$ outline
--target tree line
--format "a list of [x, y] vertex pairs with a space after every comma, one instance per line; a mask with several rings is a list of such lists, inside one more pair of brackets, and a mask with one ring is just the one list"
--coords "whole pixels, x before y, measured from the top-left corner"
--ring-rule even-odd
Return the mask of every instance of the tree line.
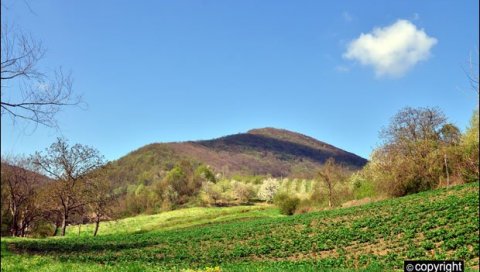
[[86, 145], [76, 144], [71, 146], [65, 139], [60, 138], [43, 152], [39, 152], [27, 158], [11, 158], [6, 160], [2, 159], [1, 181], [2, 185], [2, 233], [7, 231], [4, 227], [8, 226], [8, 233], [13, 236], [24, 236], [28, 233], [38, 233], [42, 235], [65, 235], [67, 226], [74, 222], [83, 222], [94, 221], [98, 224], [94, 234], [96, 236], [100, 219], [106, 215], [111, 201], [111, 189], [109, 181], [105, 175], [108, 165], [101, 154], [95, 149]]
[[459, 184], [479, 181], [479, 112], [475, 109], [468, 127], [463, 134], [458, 127], [448, 121], [444, 113], [439, 108], [416, 108], [406, 107], [399, 111], [391, 120], [389, 125], [380, 131], [381, 144], [373, 150], [370, 160], [364, 168], [357, 172], [352, 173], [330, 158], [317, 172], [317, 178], [323, 186], [319, 190], [315, 190], [307, 200], [301, 200], [296, 196], [284, 192], [277, 195], [274, 201], [286, 215], [311, 210], [323, 200], [328, 203], [328, 207], [340, 205], [342, 201], [355, 200], [370, 198], [398, 197], [427, 190]]
[[389, 126], [381, 131], [382, 145], [373, 151], [370, 161], [362, 171], [362, 175], [365, 179], [375, 183], [379, 191], [391, 196], [400, 196], [434, 188], [467, 182], [478, 181], [479, 173], [479, 133], [479, 115], [477, 109], [473, 114], [469, 126], [463, 134], [456, 125], [448, 122], [443, 112], [436, 108], [414, 108], [406, 107], [393, 117]]

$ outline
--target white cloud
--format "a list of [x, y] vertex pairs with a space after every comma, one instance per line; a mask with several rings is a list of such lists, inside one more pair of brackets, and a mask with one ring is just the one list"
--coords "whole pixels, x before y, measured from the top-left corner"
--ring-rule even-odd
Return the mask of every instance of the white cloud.
[[347, 50], [343, 55], [344, 59], [355, 60], [366, 66], [373, 66], [377, 77], [383, 76], [400, 77], [419, 62], [429, 58], [431, 48], [437, 43], [437, 39], [426, 34], [423, 29], [419, 29], [413, 24], [406, 20], [399, 20], [392, 25], [381, 28], [374, 28], [371, 33], [362, 34], [356, 39], [349, 43]]

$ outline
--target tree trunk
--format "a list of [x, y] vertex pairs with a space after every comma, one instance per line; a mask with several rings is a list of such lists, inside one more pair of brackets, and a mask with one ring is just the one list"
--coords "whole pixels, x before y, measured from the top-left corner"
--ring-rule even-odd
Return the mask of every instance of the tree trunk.
[[22, 224], [20, 232], [20, 237], [25, 237], [26, 232], [27, 224]]
[[95, 223], [95, 228], [93, 236], [95, 237], [97, 235], [99, 227], [100, 221], [100, 216], [97, 215]]
[[63, 215], [59, 212], [57, 213], [55, 213], [55, 230], [53, 236], [57, 236], [59, 233], [59, 231], [62, 225], [62, 219]]
[[11, 224], [10, 231], [11, 235], [15, 237], [16, 235], [17, 237], [18, 231], [18, 224], [16, 219], [13, 219]]
[[57, 224], [55, 224], [55, 229], [53, 235], [53, 236], [57, 236], [58, 232], [60, 226]]
[[66, 212], [63, 216], [62, 223], [62, 236], [65, 236], [66, 232], [67, 222], [67, 216]]
[[332, 189], [332, 187], [329, 183], [329, 207], [332, 208], [332, 198], [333, 194]]
[[18, 213], [16, 210], [16, 208], [11, 206], [10, 209], [11, 214], [12, 216], [12, 220], [10, 228], [10, 232], [12, 236], [17, 236], [18, 234]]
[[451, 186], [450, 185], [449, 173], [448, 169], [447, 158], [447, 154], [444, 154], [444, 162], [446, 171], [447, 187]]

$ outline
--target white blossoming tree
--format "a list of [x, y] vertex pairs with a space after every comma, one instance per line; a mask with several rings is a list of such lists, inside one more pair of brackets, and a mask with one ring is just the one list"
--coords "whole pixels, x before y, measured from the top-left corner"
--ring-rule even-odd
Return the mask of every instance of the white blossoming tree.
[[277, 179], [273, 178], [269, 178], [265, 180], [264, 180], [262, 184], [259, 189], [258, 194], [259, 199], [263, 200], [269, 203], [271, 203], [272, 202], [275, 195], [280, 187], [280, 183]]

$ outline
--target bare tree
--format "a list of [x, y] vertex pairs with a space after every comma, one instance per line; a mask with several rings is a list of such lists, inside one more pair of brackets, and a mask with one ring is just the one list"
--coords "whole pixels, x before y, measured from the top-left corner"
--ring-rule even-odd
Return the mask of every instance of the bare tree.
[[39, 188], [44, 184], [46, 179], [40, 175], [28, 169], [29, 162], [25, 159], [21, 158], [13, 158], [8, 160], [2, 161], [1, 182], [4, 193], [2, 196], [6, 202], [11, 218], [9, 231], [12, 236], [25, 236], [26, 230], [34, 220], [42, 215], [41, 206], [39, 202], [38, 193]]
[[[471, 53], [468, 62], [468, 68], [464, 69], [465, 72], [469, 80], [471, 89], [475, 92], [476, 92], [477, 96], [480, 94], [479, 91], [479, 63], [474, 61], [472, 55]], [[479, 53], [477, 47], [476, 59], [478, 60]]]
[[111, 215], [113, 211], [112, 206], [113, 202], [115, 201], [115, 197], [113, 193], [112, 183], [108, 177], [109, 163], [94, 172], [92, 172], [90, 177], [87, 179], [88, 185], [88, 190], [87, 194], [88, 202], [88, 209], [92, 214], [92, 218], [95, 224], [93, 236], [97, 235], [99, 229], [100, 221], [103, 219], [108, 219]]
[[48, 185], [43, 187], [39, 192], [39, 198], [43, 206], [43, 218], [48, 221], [52, 223], [54, 227], [54, 232], [53, 230], [52, 236], [57, 236], [59, 229], [61, 229], [63, 220], [62, 209], [51, 189], [54, 183]]
[[104, 158], [96, 149], [79, 144], [69, 146], [65, 139], [59, 138], [43, 153], [37, 152], [33, 158], [34, 162], [44, 174], [56, 180], [51, 189], [52, 194], [58, 202], [61, 209], [62, 221], [62, 236], [65, 235], [66, 228], [69, 223], [69, 216], [73, 213], [84, 207], [88, 202], [87, 194], [88, 196], [90, 180], [88, 181], [90, 173], [104, 165]]
[[72, 105], [78, 105], [82, 99], [78, 96], [74, 96], [72, 88], [72, 79], [70, 74], [65, 74], [60, 67], [50, 75], [43, 71], [39, 67], [39, 63], [45, 55], [45, 50], [41, 43], [28, 34], [23, 33], [14, 27], [10, 27], [7, 23], [2, 22], [1, 37], [1, 113], [2, 117], [5, 115], [9, 116], [14, 120], [21, 119], [50, 127], [57, 127], [55, 116], [63, 106]]
[[345, 181], [347, 176], [346, 171], [341, 165], [335, 163], [335, 161], [333, 158], [329, 158], [325, 163], [319, 170], [318, 174], [320, 181], [324, 184], [328, 191], [328, 203], [330, 208], [333, 207], [333, 202], [335, 190], [335, 187], [337, 184]]
[[406, 107], [398, 112], [392, 119], [388, 127], [380, 133], [384, 143], [372, 153], [370, 167], [374, 173], [372, 178], [381, 190], [392, 196], [402, 196], [408, 194], [431, 189], [441, 185], [441, 180], [446, 179], [448, 185], [451, 178], [459, 179], [459, 171], [456, 170], [458, 162], [456, 149], [461, 140], [460, 130], [454, 125], [448, 122], [443, 112], [436, 108], [414, 108]]
[[442, 111], [437, 108], [419, 108], [405, 107], [391, 119], [390, 125], [381, 131], [380, 135], [385, 141], [385, 143], [396, 143], [406, 145], [411, 141], [433, 140], [436, 141], [441, 137], [441, 130], [447, 119]]

